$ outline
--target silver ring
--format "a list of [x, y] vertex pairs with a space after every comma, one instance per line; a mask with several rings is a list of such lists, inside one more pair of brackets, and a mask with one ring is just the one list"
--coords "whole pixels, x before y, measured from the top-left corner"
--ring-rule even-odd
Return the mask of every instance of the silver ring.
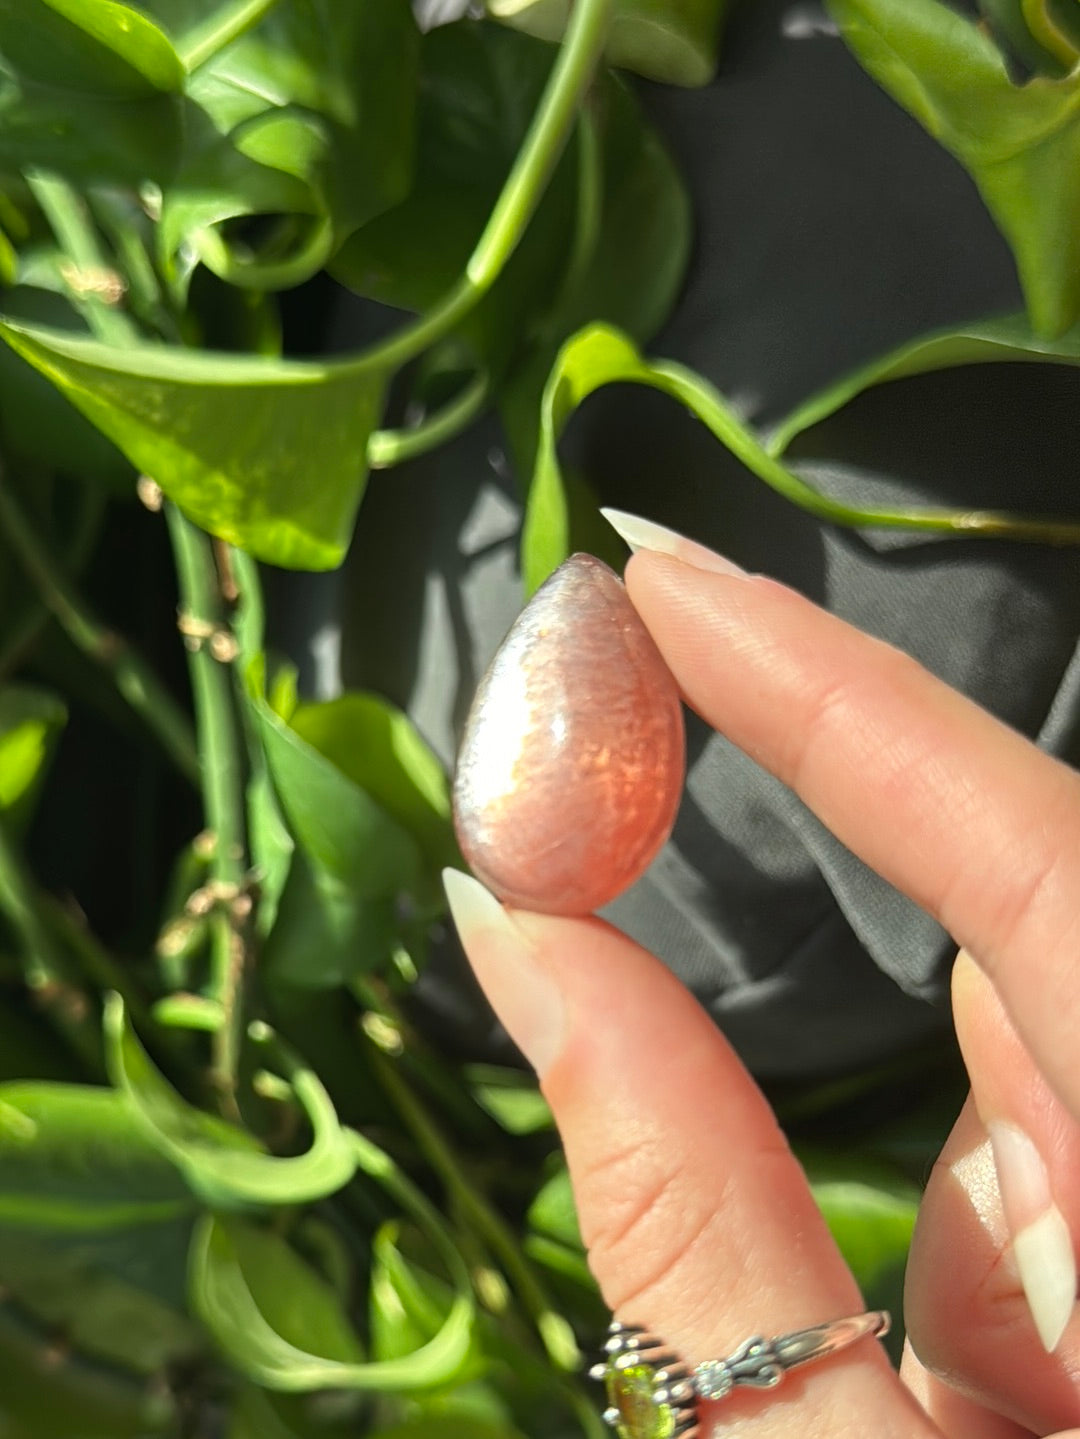
[[725, 1359], [705, 1361], [691, 1370], [659, 1337], [642, 1328], [613, 1321], [603, 1350], [607, 1358], [590, 1369], [590, 1377], [606, 1384], [609, 1406], [602, 1417], [621, 1439], [695, 1439], [699, 1432], [697, 1402], [723, 1400], [737, 1387], [772, 1389], [782, 1382], [788, 1370], [828, 1356], [865, 1337], [884, 1338], [892, 1324], [887, 1312], [878, 1311], [833, 1321], [768, 1339], [756, 1337], [747, 1340]]

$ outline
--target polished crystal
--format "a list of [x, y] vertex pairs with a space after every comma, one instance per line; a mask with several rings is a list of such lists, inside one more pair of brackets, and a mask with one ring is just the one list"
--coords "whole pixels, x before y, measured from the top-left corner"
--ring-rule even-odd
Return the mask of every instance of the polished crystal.
[[676, 1427], [676, 1415], [671, 1405], [657, 1402], [654, 1396], [653, 1371], [647, 1363], [640, 1363], [623, 1367], [609, 1366], [606, 1377], [606, 1385], [610, 1404], [618, 1416], [613, 1425], [620, 1439], [671, 1439]]

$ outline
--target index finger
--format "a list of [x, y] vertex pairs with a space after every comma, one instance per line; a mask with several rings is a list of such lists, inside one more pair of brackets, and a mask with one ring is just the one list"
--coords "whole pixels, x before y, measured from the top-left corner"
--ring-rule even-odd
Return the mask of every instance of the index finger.
[[701, 716], [794, 790], [848, 847], [940, 921], [990, 976], [1031, 1052], [1074, 1115], [1080, 1116], [1080, 1071], [1075, 1060], [1080, 1028], [1080, 775], [1053, 759], [892, 647], [867, 636], [768, 577], [742, 575], [710, 552], [657, 527], [634, 522], [630, 537], [639, 550], [626, 569], [627, 590], [688, 700]]

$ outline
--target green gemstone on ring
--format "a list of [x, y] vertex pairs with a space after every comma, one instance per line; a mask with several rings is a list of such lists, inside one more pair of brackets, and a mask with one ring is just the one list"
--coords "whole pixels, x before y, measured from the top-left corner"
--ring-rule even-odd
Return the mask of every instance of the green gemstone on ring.
[[672, 1405], [655, 1401], [653, 1369], [646, 1363], [639, 1363], [624, 1367], [608, 1366], [605, 1380], [609, 1402], [619, 1416], [614, 1427], [620, 1439], [672, 1439], [676, 1426], [676, 1415]]

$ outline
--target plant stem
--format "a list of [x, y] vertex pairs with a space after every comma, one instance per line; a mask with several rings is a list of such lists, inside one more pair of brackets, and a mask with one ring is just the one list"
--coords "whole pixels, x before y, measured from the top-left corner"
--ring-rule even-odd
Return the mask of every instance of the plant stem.
[[164, 507], [172, 542], [181, 599], [182, 622], [188, 634], [189, 664], [195, 712], [206, 826], [215, 838], [209, 865], [212, 883], [218, 891], [211, 917], [211, 960], [210, 997], [220, 1003], [223, 1021], [214, 1035], [214, 1078], [226, 1111], [235, 1118], [237, 1073], [243, 1021], [242, 989], [247, 956], [247, 923], [240, 909], [247, 875], [243, 751], [228, 649], [224, 660], [214, 657], [213, 638], [225, 635], [231, 644], [211, 541], [171, 503]]
[[204, 64], [255, 24], [276, 4], [278, 0], [239, 0], [231, 12], [220, 17], [220, 6], [211, 19], [189, 40], [180, 56], [185, 66], [190, 73]]
[[418, 457], [441, 445], [461, 432], [482, 410], [489, 394], [489, 380], [486, 373], [481, 371], [454, 398], [415, 427], [392, 430], [377, 430], [370, 435], [367, 448], [368, 465], [373, 469], [385, 469]]
[[503, 1266], [536, 1327], [552, 1360], [562, 1371], [576, 1368], [581, 1358], [571, 1332], [545, 1292], [506, 1221], [465, 1174], [459, 1162], [421, 1102], [382, 1053], [373, 1045], [370, 1051], [372, 1066], [421, 1150], [441, 1178], [453, 1202]]
[[604, 50], [613, 0], [576, 0], [560, 50], [527, 134], [482, 233], [466, 265], [464, 276], [430, 311], [364, 356], [364, 363], [384, 364], [388, 369], [399, 367], [451, 331], [495, 282], [522, 237], [564, 149], [580, 103]]
[[193, 783], [198, 783], [199, 761], [191, 728], [185, 714], [140, 655], [119, 635], [101, 623], [78, 593], [25, 515], [5, 478], [0, 474], [0, 528], [35, 585], [42, 600], [75, 645], [109, 672], [120, 693], [158, 739], [178, 770]]
[[56, 175], [41, 171], [31, 171], [26, 174], [27, 185], [48, 221], [72, 268], [67, 280], [70, 296], [97, 338], [113, 346], [124, 347], [139, 341], [138, 331], [129, 316], [118, 307], [118, 298], [109, 298], [106, 292], [111, 281], [118, 287], [118, 296], [123, 294], [123, 280], [104, 255], [85, 202], [68, 182]]
[[[80, 571], [90, 553], [104, 508], [104, 496], [99, 487], [92, 485], [73, 486], [73, 499], [77, 512], [65, 553], [57, 565], [64, 571]], [[8, 635], [0, 651], [0, 684], [16, 668], [34, 644], [49, 618], [49, 610], [37, 592], [33, 592], [32, 597], [22, 614], [11, 624]]]
[[0, 908], [20, 941], [26, 986], [39, 1001], [81, 1059], [97, 1074], [102, 1071], [102, 1047], [96, 1024], [88, 1023], [90, 1012], [85, 996], [69, 982], [65, 966], [37, 904], [35, 885], [2, 817], [0, 815]]

